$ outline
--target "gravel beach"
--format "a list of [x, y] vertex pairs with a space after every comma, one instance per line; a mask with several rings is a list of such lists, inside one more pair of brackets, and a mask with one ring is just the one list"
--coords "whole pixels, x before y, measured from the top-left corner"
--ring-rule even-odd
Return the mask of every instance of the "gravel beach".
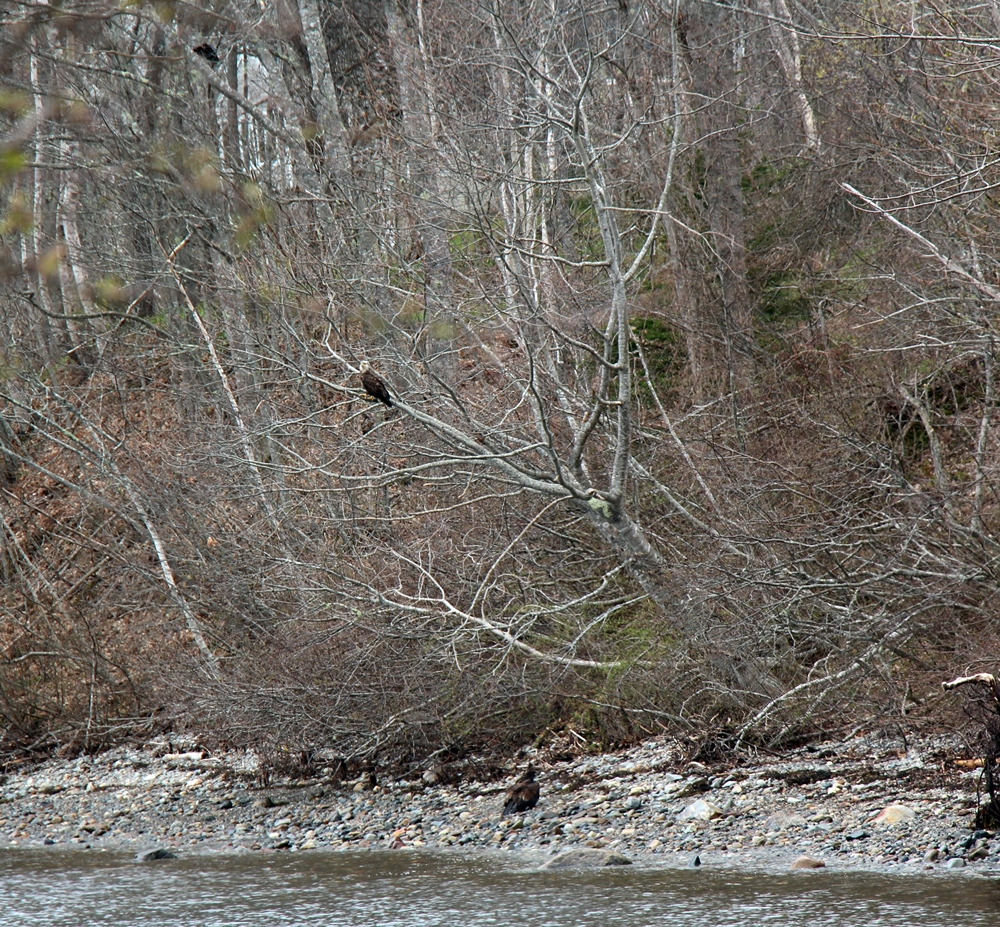
[[[973, 828], [980, 771], [964, 760], [958, 739], [892, 741], [862, 738], [783, 753], [780, 758], [713, 766], [687, 761], [678, 743], [664, 737], [618, 753], [570, 756], [557, 750], [527, 750], [507, 764], [507, 776], [490, 782], [472, 778], [469, 770], [454, 784], [433, 783], [440, 773], [414, 771], [413, 778], [333, 783], [331, 767], [308, 780], [275, 780], [260, 788], [255, 757], [245, 753], [209, 753], [191, 743], [161, 740], [70, 760], [54, 760], [7, 775], [0, 788], [0, 847], [107, 849], [140, 853], [157, 849], [180, 855], [215, 852], [307, 852], [366, 848], [402, 851], [421, 847], [530, 853], [539, 857], [582, 848], [613, 850], [633, 861], [678, 865], [717, 865], [884, 870], [915, 873], [945, 868], [1000, 875], [1000, 838]], [[531, 812], [504, 818], [503, 792], [531, 760], [538, 773], [542, 798]]]

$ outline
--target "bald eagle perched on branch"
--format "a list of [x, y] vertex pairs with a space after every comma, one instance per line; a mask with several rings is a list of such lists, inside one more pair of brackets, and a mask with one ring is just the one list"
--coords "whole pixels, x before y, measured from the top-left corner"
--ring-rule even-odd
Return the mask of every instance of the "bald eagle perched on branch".
[[367, 394], [391, 408], [393, 405], [389, 392], [383, 380], [371, 371], [371, 367], [368, 361], [363, 361], [360, 366], [360, 376], [361, 382]]

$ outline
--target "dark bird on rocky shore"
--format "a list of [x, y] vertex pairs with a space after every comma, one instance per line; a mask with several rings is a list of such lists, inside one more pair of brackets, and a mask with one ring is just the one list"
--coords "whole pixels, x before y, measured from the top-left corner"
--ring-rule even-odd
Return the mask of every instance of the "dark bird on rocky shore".
[[372, 397], [391, 408], [393, 405], [390, 395], [386, 386], [382, 379], [372, 372], [371, 367], [368, 361], [363, 361], [360, 366], [360, 376], [362, 385], [367, 393]]
[[506, 793], [504, 811], [505, 816], [516, 814], [529, 810], [538, 803], [540, 792], [540, 785], [535, 781], [535, 769], [529, 764], [528, 769]]
[[206, 42], [199, 45], [193, 48], [193, 52], [201, 57], [212, 66], [220, 62], [220, 58], [215, 48], [210, 44]]

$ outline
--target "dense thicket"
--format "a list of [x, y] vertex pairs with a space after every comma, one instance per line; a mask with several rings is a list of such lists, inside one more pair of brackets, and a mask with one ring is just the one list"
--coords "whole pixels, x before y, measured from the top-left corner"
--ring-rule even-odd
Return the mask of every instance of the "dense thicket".
[[[1000, 293], [996, 5], [762, 0], [738, 6], [701, 0], [515, 3], [495, 0], [287, 0], [201, 4], [85, 0], [71, 4], [10, 3], [0, 15], [0, 274], [0, 751], [92, 747], [150, 726], [193, 725], [257, 747], [400, 757], [517, 741], [556, 725], [613, 740], [671, 728], [725, 743], [784, 740], [879, 714], [888, 719], [916, 709], [933, 683], [994, 653], [998, 544], [995, 332]], [[356, 374], [363, 359], [387, 382], [395, 408], [368, 402]]]

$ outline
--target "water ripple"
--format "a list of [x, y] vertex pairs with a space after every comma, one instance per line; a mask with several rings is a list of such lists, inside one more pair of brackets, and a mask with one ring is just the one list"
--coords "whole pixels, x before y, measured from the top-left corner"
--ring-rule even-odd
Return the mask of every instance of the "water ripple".
[[994, 927], [1000, 907], [1000, 882], [958, 874], [919, 878], [825, 871], [777, 875], [704, 867], [698, 870], [634, 867], [586, 871], [535, 871], [516, 859], [472, 858], [430, 853], [317, 853], [274, 856], [200, 856], [141, 865], [124, 856], [105, 853], [0, 850], [0, 923], [5, 927], [258, 927], [350, 927], [377, 923], [381, 927], [595, 927], [657, 927], [739, 927], [776, 924], [782, 927], [891, 927], [918, 924], [922, 927]]

